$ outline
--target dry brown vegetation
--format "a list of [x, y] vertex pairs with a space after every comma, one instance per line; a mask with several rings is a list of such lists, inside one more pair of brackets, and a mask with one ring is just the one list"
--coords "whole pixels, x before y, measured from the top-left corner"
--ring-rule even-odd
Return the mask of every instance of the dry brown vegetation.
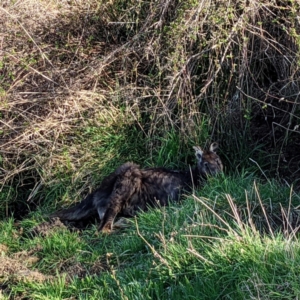
[[34, 252], [38, 251], [38, 249], [34, 249], [33, 251], [29, 252], [25, 251], [19, 252], [14, 254], [12, 258], [6, 256], [5, 252], [9, 251], [5, 245], [0, 245], [0, 251], [1, 255], [0, 260], [0, 266], [1, 282], [8, 279], [8, 278], [13, 281], [27, 281], [42, 282], [46, 280], [50, 280], [54, 278], [51, 276], [46, 276], [41, 273], [37, 271], [33, 271], [28, 268], [38, 261], [40, 259], [36, 256], [34, 256]]
[[298, 1], [222, 1], [164, 1], [121, 0], [105, 1], [93, 0], [59, 1], [51, 0], [7, 1], [0, 2], [0, 132], [1, 136], [0, 177], [1, 201], [8, 206], [8, 202], [19, 199], [37, 202], [45, 196], [43, 189], [57, 185], [64, 176], [69, 177], [68, 186], [80, 181], [83, 190], [91, 181], [88, 177], [116, 155], [104, 149], [105, 157], [93, 150], [93, 144], [91, 128], [103, 128], [113, 135], [117, 132], [122, 134], [133, 128], [139, 133], [149, 156], [153, 148], [158, 147], [157, 137], [166, 137], [165, 133], [172, 130], [180, 135], [183, 146], [189, 141], [204, 141], [208, 136], [219, 141], [228, 170], [248, 165], [250, 155], [264, 170], [282, 176], [289, 181], [296, 180], [299, 175], [299, 148], [300, 144], [299, 127], [299, 83], [300, 9]]

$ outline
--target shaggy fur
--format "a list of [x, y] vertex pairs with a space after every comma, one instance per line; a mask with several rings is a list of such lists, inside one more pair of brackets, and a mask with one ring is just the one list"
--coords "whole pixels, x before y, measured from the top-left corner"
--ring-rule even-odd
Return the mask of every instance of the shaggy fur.
[[99, 228], [100, 231], [109, 232], [112, 230], [114, 220], [117, 215], [130, 216], [134, 216], [139, 211], [146, 211], [148, 206], [152, 207], [157, 205], [164, 206], [173, 201], [178, 201], [183, 190], [188, 191], [194, 186], [198, 185], [209, 176], [213, 176], [222, 171], [223, 167], [222, 163], [219, 157], [215, 152], [218, 146], [216, 143], [212, 143], [209, 150], [204, 151], [198, 146], [194, 147], [197, 163], [196, 167], [185, 171], [170, 170], [165, 168], [152, 168], [142, 169], [136, 164], [129, 162], [122, 165], [103, 180], [99, 188], [85, 198], [82, 202], [71, 208], [56, 212], [50, 217], [57, 217], [62, 220], [77, 221], [88, 218], [98, 213], [101, 221]]

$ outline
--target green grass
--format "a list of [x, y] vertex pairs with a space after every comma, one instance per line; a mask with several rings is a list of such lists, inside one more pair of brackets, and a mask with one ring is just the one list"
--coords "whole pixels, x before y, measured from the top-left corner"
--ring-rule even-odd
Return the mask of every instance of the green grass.
[[[0, 116], [1, 120], [0, 191], [0, 262], [0, 299], [239, 299], [298, 299], [300, 295], [299, 232], [293, 231], [299, 223], [300, 193], [270, 178], [276, 173], [283, 174], [283, 179], [291, 182], [299, 177], [297, 159], [298, 130], [297, 83], [299, 72], [299, 35], [296, 31], [300, 8], [296, 1], [244, 1], [168, 1], [97, 1], [71, 1], [66, 5], [50, 0], [45, 11], [44, 0], [10, 2], [0, 9], [5, 56], [0, 63]], [[159, 166], [180, 169], [194, 163], [193, 145], [207, 146], [214, 141], [219, 142], [221, 156], [225, 166], [225, 174], [209, 179], [205, 185], [184, 198], [182, 202], [166, 208], [153, 209], [132, 219], [128, 228], [106, 235], [97, 232], [97, 224], [91, 224], [86, 230], [78, 231], [63, 227], [55, 228], [46, 235], [36, 235], [33, 229], [47, 220], [49, 213], [80, 201], [87, 193], [96, 188], [104, 177], [126, 161], [132, 161], [144, 167]], [[47, 276], [48, 280], [25, 280], [14, 267], [21, 270], [21, 274]]]
[[[81, 128], [71, 144], [62, 149], [62, 162], [52, 171], [56, 178], [41, 189], [35, 197], [42, 199], [39, 205], [17, 223], [14, 218], [4, 219], [0, 222], [0, 243], [9, 249], [1, 255], [15, 259], [23, 252], [38, 259], [27, 267], [51, 278], [44, 281], [27, 281], [7, 273], [1, 274], [0, 283], [5, 287], [4, 296], [8, 298], [35, 299], [88, 299], [258, 299], [293, 299], [298, 296], [300, 288], [298, 281], [300, 271], [298, 267], [300, 258], [298, 237], [289, 230], [285, 232], [286, 226], [280, 227], [285, 220], [282, 216], [282, 207], [287, 214], [300, 204], [299, 195], [290, 188], [280, 185], [277, 181], [258, 178], [254, 170], [228, 173], [209, 179], [203, 187], [184, 197], [183, 201], [166, 208], [153, 209], [132, 219], [128, 228], [106, 235], [97, 232], [97, 224], [91, 225], [84, 231], [73, 231], [63, 227], [51, 230], [47, 236], [35, 235], [32, 229], [46, 220], [49, 213], [59, 207], [79, 201], [89, 188], [97, 186], [101, 179], [125, 161], [134, 161], [145, 167], [154, 165], [175, 168], [182, 168], [193, 162], [192, 146], [196, 144], [203, 146], [203, 141], [190, 139], [185, 140], [174, 130], [150, 141], [120, 113], [118, 122], [99, 116], [98, 125], [91, 122]], [[80, 162], [78, 170], [73, 163], [77, 154]], [[205, 122], [201, 125], [203, 133], [208, 132], [208, 126]], [[80, 153], [87, 153], [88, 157], [81, 157]], [[27, 265], [25, 258], [20, 261]], [[146, 147], [152, 143], [153, 148]]]
[[[30, 235], [32, 227], [41, 221], [40, 211], [33, 213], [31, 217], [22, 221], [23, 233], [19, 234], [12, 220], [2, 221], [0, 226], [1, 238], [0, 243], [9, 246], [8, 256], [23, 250], [29, 251], [37, 248], [36, 254], [40, 260], [31, 268], [55, 277], [52, 281], [40, 283], [34, 282], [10, 281], [10, 278], [2, 278], [0, 282], [9, 283], [10, 297], [14, 298], [18, 295], [32, 299], [70, 299], [76, 295], [76, 299], [259, 299], [296, 299], [300, 293], [299, 277], [300, 273], [300, 244], [297, 235], [284, 233], [273, 225], [271, 232], [265, 233], [253, 224], [261, 224], [266, 222], [255, 220], [256, 210], [247, 215], [247, 200], [252, 206], [259, 205], [259, 196], [266, 211], [272, 203], [272, 214], [279, 203], [285, 208], [299, 205], [299, 196], [295, 194], [291, 196], [290, 189], [281, 186], [275, 182], [255, 182], [252, 175], [246, 173], [229, 176], [223, 175], [209, 180], [206, 186], [191, 196], [186, 197], [182, 203], [160, 209], [154, 209], [140, 215], [132, 221], [128, 228], [109, 235], [97, 234], [95, 225], [82, 232], [71, 232], [64, 227], [45, 237]], [[228, 201], [228, 194], [240, 213], [235, 215]], [[72, 266], [80, 266], [82, 273], [72, 271]], [[249, 223], [249, 217], [255, 221]], [[273, 218], [269, 213], [268, 218]], [[11, 236], [16, 236], [12, 241]]]

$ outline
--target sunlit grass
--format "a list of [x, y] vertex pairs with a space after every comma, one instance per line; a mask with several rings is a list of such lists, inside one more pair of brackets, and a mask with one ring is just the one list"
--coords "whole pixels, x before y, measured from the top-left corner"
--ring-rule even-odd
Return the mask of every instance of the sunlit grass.
[[[110, 235], [96, 234], [96, 227], [93, 226], [81, 232], [71, 232], [64, 227], [45, 237], [37, 236], [33, 238], [28, 233], [31, 227], [30, 220], [23, 221], [25, 232], [14, 242], [9, 243], [7, 234], [1, 241], [11, 247], [10, 254], [19, 251], [23, 248], [29, 251], [40, 245], [36, 253], [40, 259], [33, 267], [41, 272], [54, 276], [52, 280], [39, 283], [20, 281], [10, 285], [12, 295], [22, 294], [35, 299], [66, 299], [76, 294], [79, 299], [115, 298], [121, 299], [198, 299], [201, 292], [201, 299], [231, 298], [236, 299], [294, 299], [300, 292], [299, 276], [300, 248], [298, 237], [293, 231], [284, 232], [281, 227], [271, 222], [278, 211], [268, 209], [269, 205], [288, 207], [285, 198], [290, 200], [290, 214], [299, 201], [296, 193], [290, 198], [291, 189], [282, 187], [276, 182], [256, 183], [248, 173], [237, 176], [219, 176], [210, 180], [202, 190], [197, 190], [194, 195], [185, 197], [181, 203], [165, 208], [151, 210], [132, 219], [127, 229], [116, 231]], [[256, 205], [264, 208], [269, 222], [256, 218], [256, 211], [247, 208], [251, 205]], [[3, 222], [2, 231], [10, 235], [14, 231], [12, 222]], [[258, 203], [256, 190], [261, 191], [260, 197], [262, 202]], [[213, 190], [219, 190], [216, 198]]]
[[[291, 174], [291, 178], [298, 180], [298, 115], [299, 41], [297, 25], [300, 7], [297, 1], [234, 1], [125, 1], [121, 0], [97, 1], [19, 0], [0, 4], [2, 54], [0, 64], [0, 260], [11, 262], [11, 267], [0, 263], [0, 299], [254, 299], [299, 299], [299, 212], [300, 202], [298, 190], [271, 178], [272, 174]], [[96, 221], [81, 231], [61, 225], [39, 233], [34, 230], [48, 220], [49, 214], [55, 210], [77, 203], [98, 186], [102, 179], [126, 161], [132, 161], [144, 167], [159, 166], [177, 169], [187, 169], [194, 164], [193, 145], [207, 146], [214, 141], [219, 142], [225, 173], [215, 178], [210, 178], [200, 187], [169, 207], [152, 209], [130, 220], [127, 228], [107, 235], [98, 232]]]

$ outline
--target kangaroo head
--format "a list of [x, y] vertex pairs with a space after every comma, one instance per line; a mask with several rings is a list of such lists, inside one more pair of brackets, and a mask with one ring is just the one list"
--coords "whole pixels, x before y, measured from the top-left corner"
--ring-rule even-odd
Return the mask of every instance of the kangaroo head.
[[206, 177], [209, 176], [213, 176], [217, 174], [218, 173], [222, 172], [223, 168], [223, 166], [220, 158], [215, 152], [218, 147], [218, 143], [212, 143], [210, 146], [209, 150], [204, 150], [204, 151], [198, 146], [194, 146], [195, 153], [197, 160], [197, 166], [198, 170], [202, 176]]

